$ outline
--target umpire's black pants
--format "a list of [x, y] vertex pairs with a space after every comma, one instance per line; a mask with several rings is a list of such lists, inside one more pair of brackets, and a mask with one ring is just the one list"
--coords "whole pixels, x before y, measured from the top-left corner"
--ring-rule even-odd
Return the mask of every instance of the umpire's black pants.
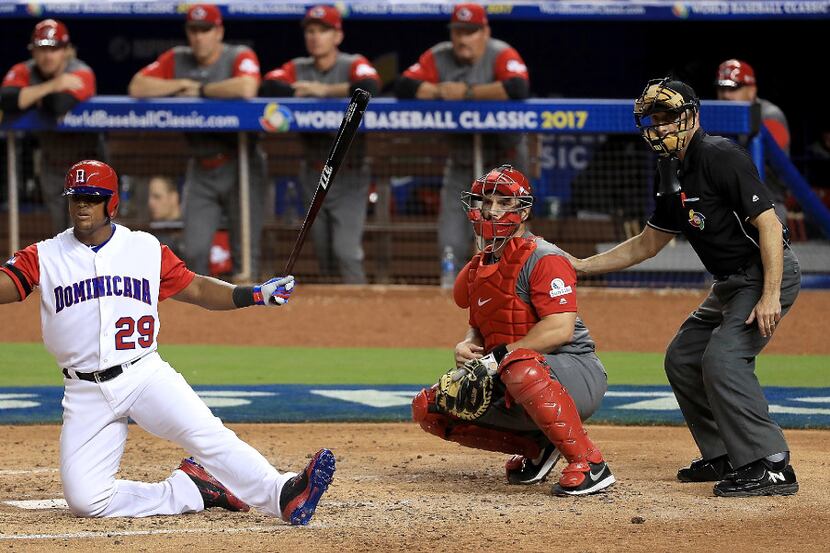
[[[705, 460], [728, 454], [733, 467], [740, 467], [772, 454], [789, 450], [780, 427], [770, 418], [767, 401], [755, 374], [755, 358], [771, 339], [762, 337], [755, 322], [749, 325], [744, 323], [760, 298], [763, 287], [763, 266], [759, 263], [715, 283], [709, 295], [684, 323], [667, 349], [665, 360], [665, 370], [687, 424]], [[780, 300], [783, 316], [793, 304], [800, 289], [800, 270], [797, 258], [788, 247], [784, 252], [784, 266]]]

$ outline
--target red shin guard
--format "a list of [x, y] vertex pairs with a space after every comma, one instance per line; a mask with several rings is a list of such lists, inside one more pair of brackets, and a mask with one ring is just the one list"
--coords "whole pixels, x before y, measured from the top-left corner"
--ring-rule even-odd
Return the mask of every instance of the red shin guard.
[[430, 412], [429, 406], [434, 404], [434, 391], [430, 389], [424, 389], [416, 395], [412, 403], [413, 420], [418, 423], [422, 429], [445, 440], [455, 442], [468, 447], [509, 454], [519, 454], [529, 458], [535, 458], [541, 451], [540, 447], [534, 440], [512, 433], [479, 426], [443, 413]]
[[510, 395], [521, 405], [532, 419], [570, 463], [602, 462], [602, 455], [588, 437], [572, 398], [564, 387], [550, 376], [547, 363], [542, 355], [530, 349], [518, 349], [509, 353], [502, 361], [499, 368], [501, 379]]

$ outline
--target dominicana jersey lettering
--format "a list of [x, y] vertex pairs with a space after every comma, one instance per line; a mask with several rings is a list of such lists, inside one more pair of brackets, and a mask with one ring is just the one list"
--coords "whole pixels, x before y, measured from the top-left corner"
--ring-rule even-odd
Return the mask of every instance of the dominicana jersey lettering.
[[71, 228], [51, 238], [18, 251], [1, 270], [7, 273], [15, 283], [22, 301], [36, 285], [41, 288], [41, 324], [44, 343], [60, 367], [83, 372], [97, 371], [135, 359], [155, 349], [159, 327], [158, 302], [176, 294], [189, 285], [195, 276], [175, 254], [150, 234], [116, 225], [111, 239], [96, 251], [76, 239]]

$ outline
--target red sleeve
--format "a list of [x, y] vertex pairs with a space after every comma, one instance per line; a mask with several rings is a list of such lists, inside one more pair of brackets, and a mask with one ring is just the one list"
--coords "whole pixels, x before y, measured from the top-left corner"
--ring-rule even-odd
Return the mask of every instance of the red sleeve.
[[419, 58], [418, 62], [409, 67], [403, 74], [403, 76], [413, 79], [421, 81], [429, 82], [434, 84], [439, 82], [439, 76], [432, 51], [428, 50]]
[[18, 63], [11, 68], [6, 74], [0, 86], [7, 87], [14, 87], [23, 88], [30, 85], [30, 73], [28, 68], [25, 63]]
[[279, 68], [273, 70], [267, 73], [264, 78], [266, 80], [275, 80], [284, 82], [290, 84], [296, 82], [296, 75], [295, 66], [293, 61], [288, 61]]
[[251, 49], [247, 49], [238, 54], [234, 62], [232, 72], [232, 77], [249, 76], [255, 77], [259, 82], [260, 78], [260, 65], [256, 55]]
[[174, 52], [172, 49], [165, 52], [158, 57], [157, 60], [140, 70], [140, 74], [146, 76], [165, 79], [173, 79], [175, 74], [175, 67]]
[[527, 80], [529, 79], [527, 68], [523, 60], [517, 51], [513, 47], [508, 47], [498, 55], [494, 63], [494, 73], [495, 77], [498, 81], [502, 81], [514, 78], [521, 78]]
[[789, 151], [790, 145], [790, 135], [787, 126], [777, 119], [764, 119], [764, 125], [770, 133], [780, 148], [786, 152]]
[[469, 306], [468, 277], [470, 268], [470, 262], [468, 262], [457, 275], [453, 290], [453, 297], [456, 304], [460, 307], [465, 309], [470, 307]]
[[161, 280], [159, 294], [159, 302], [177, 294], [189, 285], [195, 277], [195, 273], [187, 268], [184, 262], [180, 259], [165, 245], [161, 245]]
[[539, 260], [534, 268], [530, 278], [531, 302], [540, 317], [544, 317], [556, 313], [577, 312], [576, 287], [576, 273], [570, 262], [564, 257], [556, 255], [546, 255]]
[[362, 56], [358, 56], [351, 65], [349, 80], [352, 83], [368, 79], [372, 79], [379, 83], [380, 81], [377, 71], [366, 58]]
[[66, 91], [79, 101], [83, 101], [95, 95], [96, 91], [96, 81], [94, 73], [90, 70], [85, 68], [74, 71], [73, 74], [77, 75], [83, 82], [83, 87], [79, 89], [71, 90]]
[[26, 298], [31, 292], [33, 288], [39, 284], [39, 263], [37, 246], [33, 244], [22, 250], [18, 251], [2, 266], [0, 266], [0, 270], [8, 275], [14, 283], [22, 300]]

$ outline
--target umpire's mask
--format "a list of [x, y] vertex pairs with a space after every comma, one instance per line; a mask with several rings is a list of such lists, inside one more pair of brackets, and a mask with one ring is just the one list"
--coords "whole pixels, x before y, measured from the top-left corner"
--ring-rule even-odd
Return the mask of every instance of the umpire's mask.
[[691, 87], [683, 82], [666, 78], [649, 81], [639, 98], [634, 101], [634, 112], [635, 124], [650, 147], [661, 156], [676, 154], [686, 147], [692, 135], [699, 110], [699, 100]]

